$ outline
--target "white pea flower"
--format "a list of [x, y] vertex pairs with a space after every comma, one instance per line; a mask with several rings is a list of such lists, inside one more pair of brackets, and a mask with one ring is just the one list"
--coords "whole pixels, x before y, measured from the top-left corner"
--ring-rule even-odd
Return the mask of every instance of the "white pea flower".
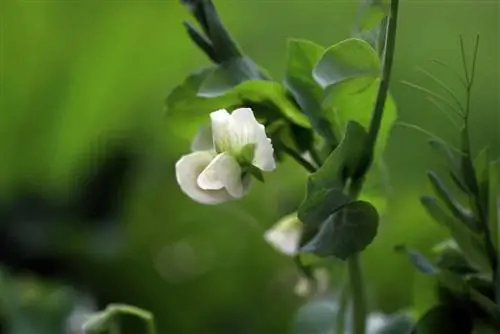
[[295, 255], [298, 250], [298, 248], [302, 231], [302, 223], [298, 218], [296, 212], [285, 216], [278, 221], [273, 227], [265, 232], [264, 239], [277, 250], [286, 255], [291, 256]]
[[271, 141], [267, 136], [263, 125], [257, 122], [250, 108], [235, 109], [230, 115], [225, 109], [215, 111], [210, 114], [211, 122], [210, 126], [201, 129], [196, 136], [191, 147], [193, 153], [183, 156], [176, 164], [176, 177], [182, 191], [194, 200], [204, 204], [217, 204], [231, 200], [241, 198], [248, 192], [251, 178], [248, 168], [257, 168], [263, 171], [271, 171], [276, 168]]

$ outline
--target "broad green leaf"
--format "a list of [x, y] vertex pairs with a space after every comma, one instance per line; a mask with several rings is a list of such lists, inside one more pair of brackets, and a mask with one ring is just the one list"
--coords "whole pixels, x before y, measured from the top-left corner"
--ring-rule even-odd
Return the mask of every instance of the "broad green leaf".
[[487, 271], [491, 270], [484, 246], [480, 237], [472, 231], [468, 229], [465, 225], [447, 212], [438, 201], [436, 198], [425, 196], [421, 197], [422, 204], [430, 216], [437, 222], [441, 224], [448, 229], [451, 235], [460, 248], [469, 259], [471, 263], [480, 268]]
[[390, 6], [390, 0], [364, 0], [361, 14], [361, 18], [358, 24], [358, 30], [363, 31], [372, 29], [379, 25], [383, 19], [389, 14]]
[[395, 247], [396, 251], [407, 255], [414, 267], [422, 273], [428, 275], [433, 275], [437, 273], [437, 271], [433, 264], [423, 255], [417, 251], [408, 249], [405, 245], [399, 245]]
[[207, 76], [199, 88], [198, 93], [199, 97], [211, 98], [223, 96], [236, 86], [248, 80], [259, 80], [264, 79], [261, 75], [257, 66], [252, 60], [246, 57], [241, 57], [237, 58], [232, 58], [222, 63], [214, 69]]
[[[333, 212], [342, 206], [350, 202], [351, 198], [344, 194], [341, 188], [334, 187], [328, 188], [317, 188], [310, 179], [307, 184], [307, 193], [306, 198], [300, 206], [298, 211], [299, 219], [307, 226], [318, 228], [324, 220], [328, 218]], [[307, 228], [304, 237], [306, 237], [310, 234], [306, 232], [315, 233], [315, 229], [307, 230]]]
[[302, 247], [302, 251], [306, 252], [310, 252], [324, 257], [329, 256], [334, 256], [340, 259], [345, 260], [349, 257], [362, 251], [372, 242], [377, 233], [379, 219], [377, 211], [370, 203], [361, 201], [354, 201], [345, 205], [329, 216], [323, 223], [318, 233], [312, 240]]
[[432, 186], [435, 193], [444, 203], [453, 216], [461, 221], [469, 227], [472, 231], [478, 231], [478, 224], [471, 212], [464, 208], [458, 201], [454, 199], [442, 180], [439, 177], [436, 172], [431, 170], [427, 174]]
[[410, 334], [442, 334], [446, 333], [461, 334], [471, 334], [473, 329], [473, 320], [471, 315], [465, 310], [459, 306], [447, 304], [440, 304], [429, 310], [421, 319], [420, 318]]
[[235, 109], [239, 107], [252, 107], [258, 119], [274, 120], [283, 116], [302, 127], [310, 127], [307, 119], [287, 97], [284, 87], [275, 82], [260, 80], [252, 80], [241, 83], [222, 96], [214, 98], [205, 98], [197, 96], [198, 89], [211, 70], [204, 70], [190, 76], [179, 86], [174, 89], [167, 99], [167, 121], [176, 125], [171, 127], [175, 133], [185, 138], [192, 139], [200, 126], [209, 122], [209, 113], [219, 109]]
[[360, 125], [354, 122], [350, 122], [347, 126], [346, 133], [342, 141], [324, 162], [320, 169], [309, 177], [307, 184], [307, 190], [306, 197], [300, 206], [298, 211], [299, 219], [307, 225], [317, 226], [339, 207], [349, 202], [350, 198], [342, 192], [346, 181], [356, 167], [364, 152], [366, 137], [366, 133]]
[[209, 113], [218, 109], [225, 103], [224, 98], [213, 99], [209, 99], [197, 97], [198, 90], [204, 80], [211, 71], [211, 67], [199, 71], [188, 76], [183, 83], [173, 89], [167, 98], [166, 103], [166, 109], [167, 122], [172, 124], [171, 128], [176, 134], [185, 138], [192, 139], [200, 126], [209, 122]]
[[285, 86], [290, 92], [295, 100], [302, 110], [307, 116], [312, 126], [319, 134], [332, 143], [337, 143], [334, 126], [326, 115], [333, 110], [322, 108], [323, 90], [313, 78], [312, 73], [314, 67], [321, 57], [324, 51], [324, 47], [307, 40], [290, 39], [287, 44], [286, 69], [284, 82]]
[[[291, 122], [305, 128], [310, 128], [311, 126], [306, 116], [302, 114], [298, 108], [287, 98], [285, 89], [282, 85], [276, 82], [261, 80], [249, 80], [238, 85], [231, 90], [224, 96], [227, 101], [225, 105], [229, 106], [239, 105], [243, 107], [253, 107], [257, 117], [261, 117], [267, 119], [279, 119], [282, 115]], [[261, 110], [261, 106], [267, 107], [267, 110]], [[227, 108], [223, 104], [222, 108]]]
[[[346, 124], [350, 121], [355, 121], [361, 124], [367, 131], [369, 127], [380, 81], [380, 79], [375, 79], [364, 91], [353, 94], [348, 90], [344, 90], [344, 85], [340, 85], [330, 91], [324, 102], [325, 104], [333, 107], [334, 113], [332, 114], [333, 122], [339, 126], [339, 128], [344, 129]], [[386, 146], [392, 128], [397, 119], [397, 111], [395, 101], [389, 93], [385, 104], [384, 113], [375, 148], [375, 162], [381, 158]]]
[[364, 40], [355, 38], [351, 38], [340, 42], [330, 47], [324, 52], [319, 61], [313, 70], [313, 75], [317, 83], [324, 89], [330, 90], [342, 84], [344, 90], [350, 93], [359, 92], [367, 88], [375, 79], [379, 77], [381, 66], [379, 58], [375, 50]]

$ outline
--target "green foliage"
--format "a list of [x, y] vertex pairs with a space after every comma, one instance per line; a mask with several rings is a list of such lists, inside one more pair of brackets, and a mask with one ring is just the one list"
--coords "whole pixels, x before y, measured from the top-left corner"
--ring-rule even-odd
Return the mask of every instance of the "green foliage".
[[373, 240], [376, 236], [379, 220], [378, 214], [376, 210], [370, 203], [362, 201], [354, 201], [346, 204], [334, 212], [323, 222], [317, 235], [310, 241], [302, 247], [302, 251], [307, 252], [311, 252], [323, 257], [332, 256], [345, 260], [351, 256], [360, 252], [366, 248]]
[[323, 108], [322, 104], [323, 96], [323, 91], [320, 85], [313, 79], [313, 70], [315, 66], [320, 59], [324, 51], [324, 47], [307, 40], [290, 39], [287, 44], [286, 60], [285, 85], [290, 92], [297, 103], [307, 116], [314, 129], [327, 140], [335, 145], [337, 142], [337, 137], [334, 125], [329, 118], [333, 110]]
[[215, 8], [211, 0], [181, 0], [198, 22], [206, 35], [204, 36], [190, 25], [186, 25], [190, 37], [210, 58], [219, 63], [235, 58], [241, 57], [241, 51], [221, 21]]
[[368, 43], [360, 39], [352, 38], [340, 42], [328, 48], [323, 54], [314, 68], [313, 73], [314, 78], [323, 89], [331, 90], [343, 84], [342, 93], [356, 93], [364, 90], [379, 76], [381, 66], [380, 61], [376, 52]]
[[[334, 112], [332, 115], [335, 123], [341, 129], [340, 134], [342, 135], [346, 125], [350, 120], [358, 122], [368, 131], [372, 118], [372, 112], [377, 96], [380, 83], [380, 79], [376, 78], [364, 89], [353, 94], [348, 90], [349, 84], [344, 85], [342, 84], [337, 87], [333, 87], [328, 93], [324, 101], [324, 105], [332, 106]], [[374, 161], [377, 162], [381, 160], [392, 129], [397, 119], [397, 112], [396, 103], [389, 92], [384, 108], [384, 112], [377, 138], [375, 146]]]
[[222, 96], [236, 86], [248, 80], [258, 80], [263, 79], [260, 74], [259, 70], [253, 62], [249, 58], [243, 57], [239, 57], [237, 58], [232, 58], [220, 64], [207, 75], [198, 91], [198, 96], [209, 98]]
[[[438, 270], [431, 274], [437, 277], [440, 304], [428, 311], [418, 322], [413, 333], [472, 333], [476, 323], [485, 321], [500, 328], [500, 306], [499, 301], [500, 289], [494, 287], [498, 284], [499, 258], [497, 241], [498, 213], [498, 172], [494, 162], [489, 161], [488, 150], [483, 148], [473, 160], [470, 143], [468, 118], [470, 111], [470, 103], [478, 43], [477, 37], [471, 71], [467, 68], [463, 43], [461, 38], [462, 56], [464, 64], [466, 96], [466, 105], [462, 107], [454, 92], [438, 79], [428, 74], [456, 100], [459, 109], [458, 114], [464, 123], [460, 133], [460, 150], [454, 149], [443, 141], [431, 141], [431, 146], [445, 157], [447, 171], [457, 188], [467, 200], [469, 207], [464, 207], [456, 198], [456, 194], [450, 191], [435, 171], [429, 171], [428, 176], [434, 192], [438, 198], [426, 196], [421, 197], [421, 202], [429, 214], [433, 219], [447, 228], [453, 239], [438, 249], [439, 255], [436, 264]], [[422, 90], [432, 95], [437, 94], [424, 88]]]
[[304, 127], [309, 127], [308, 121], [302, 113], [287, 98], [283, 87], [279, 84], [271, 81], [255, 80], [246, 81], [237, 85], [221, 95], [215, 95], [211, 98], [201, 97], [199, 92], [207, 77], [211, 74], [211, 70], [207, 69], [191, 75], [179, 86], [173, 90], [167, 99], [167, 118], [169, 122], [176, 125], [173, 129], [178, 134], [188, 138], [192, 138], [200, 125], [206, 123], [210, 112], [220, 109], [235, 109], [239, 107], [253, 107], [257, 117], [269, 121], [274, 120], [283, 115], [288, 119]]
[[431, 275], [436, 273], [436, 269], [428, 259], [418, 252], [414, 250], [408, 249], [403, 245], [399, 245], [395, 247], [396, 251], [406, 254], [409, 258], [414, 267], [422, 273]]
[[334, 256], [344, 259], [363, 250], [367, 245], [371, 243], [376, 234], [378, 223], [378, 215], [375, 208], [367, 202], [355, 201], [343, 192], [350, 176], [352, 175], [364, 152], [366, 136], [364, 129], [357, 122], [349, 122], [344, 139], [325, 161], [321, 168], [309, 177], [306, 196], [298, 211], [298, 217], [306, 226], [306, 233], [301, 243], [305, 252], [312, 252], [321, 256]]
[[375, 27], [389, 14], [390, 4], [390, 0], [364, 0], [364, 5], [361, 10], [362, 15], [359, 23], [358, 24], [358, 29], [362, 31], [373, 29]]

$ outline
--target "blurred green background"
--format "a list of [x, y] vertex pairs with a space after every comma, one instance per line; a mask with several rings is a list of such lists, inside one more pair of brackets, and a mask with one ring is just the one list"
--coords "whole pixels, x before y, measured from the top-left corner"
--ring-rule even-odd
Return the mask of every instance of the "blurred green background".
[[[188, 142], [173, 135], [169, 127], [183, 124], [166, 124], [163, 99], [191, 72], [209, 63], [188, 39], [182, 25], [189, 13], [175, 0], [112, 1], [98, 0], [1, 0], [0, 5], [1, 52], [0, 65], [0, 197], [8, 200], [17, 184], [27, 183], [55, 193], [71, 192], [76, 175], [104, 154], [109, 141], [123, 141], [139, 148], [142, 158], [140, 171], [126, 189], [125, 244], [118, 257], [110, 259], [101, 256], [68, 254], [66, 259], [106, 301], [130, 303], [153, 311], [162, 333], [188, 334], [199, 333], [288, 333], [295, 313], [302, 300], [292, 293], [298, 276], [291, 260], [276, 253], [262, 238], [263, 232], [282, 216], [295, 210], [303, 195], [306, 174], [292, 161], [287, 161], [274, 173], [266, 176], [266, 184], [257, 184], [244, 200], [213, 207], [198, 205], [181, 193], [174, 179], [174, 162], [190, 148]], [[456, 89], [460, 88], [454, 74], [429, 60], [440, 59], [461, 71], [458, 36], [461, 32], [470, 51], [476, 31], [481, 37], [471, 123], [475, 150], [489, 144], [493, 155], [500, 156], [499, 113], [500, 5], [498, 1], [402, 0], [392, 91], [397, 102], [401, 121], [416, 124], [451, 141], [457, 140], [457, 134], [446, 118], [420, 93], [400, 83], [405, 80], [432, 87], [432, 82], [415, 70], [419, 65], [448, 82]], [[404, 127], [395, 127], [385, 156], [392, 179], [388, 211], [383, 217], [377, 238], [363, 256], [371, 308], [390, 313], [415, 302], [415, 296], [423, 296], [425, 287], [404, 258], [393, 252], [393, 246], [402, 242], [424, 251], [443, 238], [444, 232], [428, 219], [419, 205], [418, 196], [429, 191], [424, 171], [431, 166], [439, 168], [439, 161], [428, 148], [425, 135]], [[278, 79], [282, 79], [286, 38], [306, 38], [326, 46], [348, 37], [356, 19], [357, 1], [343, 0], [214, 0], [222, 19], [245, 51]]]

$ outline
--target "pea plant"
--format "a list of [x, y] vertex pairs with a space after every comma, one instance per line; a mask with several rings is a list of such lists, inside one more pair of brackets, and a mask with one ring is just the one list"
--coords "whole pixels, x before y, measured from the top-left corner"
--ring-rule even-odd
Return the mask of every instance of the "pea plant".
[[[291, 39], [287, 42], [283, 83], [273, 80], [267, 71], [251, 59], [236, 42], [224, 25], [212, 0], [182, 0], [183, 4], [192, 15], [198, 26], [190, 22], [184, 23], [188, 37], [208, 58], [212, 64], [191, 74], [166, 99], [167, 118], [170, 123], [183, 122], [182, 135], [192, 139], [191, 150], [179, 158], [175, 166], [175, 175], [181, 191], [195, 201], [209, 206], [240, 199], [250, 191], [253, 182], [265, 182], [265, 174], [279, 169], [280, 163], [289, 157], [303, 167], [308, 176], [303, 200], [296, 210], [278, 221], [263, 237], [279, 251], [293, 260], [301, 277], [295, 291], [309, 298], [295, 320], [294, 333], [354, 333], [472, 333], [473, 328], [495, 332], [500, 320], [500, 280], [498, 270], [498, 163], [489, 161], [485, 150], [472, 160], [469, 136], [468, 119], [478, 45], [476, 41], [471, 68], [467, 67], [463, 42], [462, 51], [466, 75], [465, 81], [466, 101], [463, 106], [454, 92], [439, 79], [429, 74], [454, 100], [455, 106], [439, 94], [414, 84], [410, 85], [431, 95], [433, 99], [451, 105], [462, 123], [460, 148], [456, 148], [434, 136], [430, 145], [447, 159], [447, 172], [453, 183], [467, 198], [469, 205], [465, 207], [456, 200], [436, 172], [430, 171], [428, 175], [437, 197], [422, 197], [421, 202], [432, 218], [450, 230], [452, 239], [438, 246], [438, 262], [432, 263], [415, 250], [400, 245], [395, 249], [406, 254], [418, 269], [438, 281], [439, 297], [433, 307], [418, 320], [404, 312], [388, 316], [371, 312], [367, 300], [360, 258], [363, 252], [375, 239], [384, 205], [384, 196], [375, 185], [384, 169], [383, 154], [390, 132], [397, 119], [396, 104], [389, 91], [395, 49], [399, 7], [399, 0], [364, 0], [352, 36], [328, 47], [307, 40]], [[119, 331], [115, 317], [123, 312], [138, 316], [148, 323], [148, 333], [155, 333], [152, 314], [126, 305], [114, 305], [90, 318], [85, 327], [87, 332]], [[329, 273], [336, 271], [334, 263], [347, 263], [345, 284], [337, 286], [334, 299], [329, 292]]]
[[451, 239], [444, 241], [435, 247], [436, 259], [434, 264], [416, 251], [399, 244], [396, 249], [408, 254], [411, 261], [420, 272], [436, 279], [437, 295], [437, 303], [425, 313], [415, 327], [418, 333], [497, 333], [500, 328], [499, 217], [499, 188], [500, 164], [498, 160], [492, 160], [487, 147], [482, 149], [474, 158], [472, 152], [470, 136], [469, 117], [471, 110], [471, 101], [479, 43], [479, 34], [475, 41], [471, 63], [468, 66], [463, 37], [460, 41], [464, 75], [459, 77], [465, 92], [465, 101], [461, 101], [457, 94], [444, 82], [428, 73], [424, 72], [448, 94], [449, 98], [433, 91], [411, 83], [406, 84], [422, 91], [429, 96], [445, 105], [450, 121], [459, 133], [459, 145], [453, 145], [433, 135], [429, 144], [444, 159], [445, 165], [442, 173], [430, 169], [427, 174], [436, 196], [422, 196], [420, 200], [430, 217], [449, 231]]

